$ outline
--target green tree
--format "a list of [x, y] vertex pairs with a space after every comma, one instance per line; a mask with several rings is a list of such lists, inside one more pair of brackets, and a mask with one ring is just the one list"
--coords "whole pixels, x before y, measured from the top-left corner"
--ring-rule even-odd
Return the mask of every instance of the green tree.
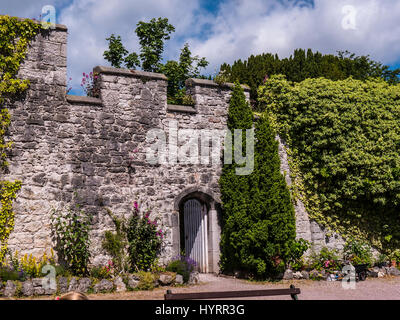
[[204, 57], [200, 58], [197, 56], [192, 56], [192, 54], [187, 43], [182, 47], [181, 52], [179, 59], [179, 62], [173, 60], [169, 60], [166, 64], [161, 66], [160, 71], [168, 77], [168, 87], [167, 91], [170, 98], [170, 103], [181, 104], [182, 100], [186, 93], [184, 88], [186, 79], [191, 78], [196, 78], [200, 77], [200, 69], [206, 67], [209, 63]]
[[109, 49], [105, 51], [103, 55], [106, 60], [110, 62], [113, 67], [120, 68], [124, 62], [127, 68], [134, 69], [140, 66], [144, 71], [153, 72], [159, 72], [165, 74], [168, 78], [168, 93], [169, 103], [182, 104], [186, 104], [185, 101], [190, 101], [187, 96], [184, 88], [186, 79], [200, 77], [200, 69], [204, 68], [208, 65], [208, 61], [203, 57], [193, 56], [187, 43], [183, 47], [178, 61], [170, 60], [163, 64], [161, 62], [164, 49], [164, 42], [170, 39], [170, 34], [175, 31], [175, 27], [168, 23], [168, 18], [154, 18], [147, 22], [139, 21], [135, 31], [139, 39], [140, 46], [140, 55], [134, 52], [128, 54], [128, 50], [126, 50], [121, 41], [121, 37], [113, 34], [107, 39], [109, 43]]
[[148, 23], [141, 21], [137, 24], [136, 33], [139, 38], [139, 42], [141, 47], [139, 56], [142, 63], [142, 70], [150, 72], [159, 72], [162, 58], [162, 54], [164, 50], [164, 41], [170, 39], [170, 34], [175, 31], [175, 27], [168, 23], [168, 18], [158, 18], [157, 21], [154, 17]]
[[109, 50], [104, 51], [103, 55], [106, 60], [110, 62], [113, 67], [117, 68], [121, 68], [123, 62], [126, 66], [126, 67], [131, 69], [135, 69], [135, 67], [140, 65], [138, 57], [136, 53], [132, 53], [128, 55], [129, 52], [125, 48], [122, 43], [120, 35], [116, 37], [113, 33], [107, 40], [109, 44]]
[[[237, 164], [225, 164], [220, 179], [221, 197], [223, 208], [223, 225], [221, 237], [221, 268], [226, 272], [238, 270], [249, 272], [257, 276], [264, 276], [275, 273], [278, 269], [274, 261], [278, 257], [285, 263], [291, 256], [291, 251], [295, 242], [295, 219], [294, 210], [286, 183], [280, 171], [280, 162], [278, 154], [278, 147], [273, 131], [266, 118], [262, 117], [255, 124], [255, 138], [254, 171], [248, 175], [236, 175]], [[250, 106], [246, 101], [243, 90], [237, 82], [231, 96], [228, 114], [228, 127], [233, 139], [233, 129], [240, 129], [245, 130], [253, 128], [253, 116]], [[243, 131], [242, 143], [245, 147], [245, 135]], [[236, 144], [231, 151], [235, 152]]]
[[316, 78], [323, 77], [333, 80], [342, 80], [351, 76], [355, 79], [366, 81], [369, 77], [376, 77], [381, 78], [391, 84], [395, 84], [400, 82], [400, 69], [390, 70], [388, 66], [384, 66], [379, 62], [371, 60], [369, 56], [358, 56], [347, 51], [339, 51], [337, 55], [328, 54], [324, 55], [318, 52], [313, 53], [311, 49], [305, 50], [297, 48], [289, 58], [279, 59], [278, 55], [267, 53], [255, 56], [251, 55], [247, 60], [243, 61], [239, 59], [231, 65], [225, 63], [221, 65], [220, 70], [228, 77], [228, 81], [233, 82], [237, 80], [241, 83], [247, 84], [251, 88], [250, 93], [251, 103], [256, 109], [259, 107], [257, 89], [264, 82], [266, 75], [282, 74], [286, 76], [287, 80], [295, 82], [300, 82], [308, 78]]

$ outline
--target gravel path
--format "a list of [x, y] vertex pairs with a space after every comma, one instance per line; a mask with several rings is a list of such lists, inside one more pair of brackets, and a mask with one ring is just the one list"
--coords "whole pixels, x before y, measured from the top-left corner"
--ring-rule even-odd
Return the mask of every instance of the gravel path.
[[[160, 300], [164, 299], [164, 294], [168, 288], [174, 293], [195, 292], [223, 291], [244, 290], [250, 290], [288, 288], [291, 283], [302, 290], [298, 300], [400, 300], [400, 277], [392, 277], [381, 279], [377, 279], [369, 278], [365, 281], [356, 283], [356, 289], [343, 289], [340, 281], [336, 282], [303, 280], [287, 281], [282, 281], [275, 283], [268, 283], [253, 282], [226, 277], [220, 277], [210, 274], [201, 274], [200, 279], [201, 283], [197, 285], [181, 287], [164, 287], [155, 289], [151, 291], [137, 291], [120, 293], [104, 294], [92, 294], [88, 297], [93, 300]], [[290, 300], [289, 296], [277, 296], [273, 297], [262, 297], [246, 298], [253, 300]], [[33, 299], [43, 299], [48, 300], [50, 297], [37, 297]]]

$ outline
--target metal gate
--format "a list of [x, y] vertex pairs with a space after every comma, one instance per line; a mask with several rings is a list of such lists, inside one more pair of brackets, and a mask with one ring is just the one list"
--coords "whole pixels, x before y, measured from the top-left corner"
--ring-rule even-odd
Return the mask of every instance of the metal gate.
[[184, 227], [185, 249], [185, 254], [196, 262], [198, 266], [198, 271], [208, 273], [208, 262], [207, 221], [207, 210], [205, 205], [202, 205], [197, 199], [192, 199], [185, 202], [184, 207]]

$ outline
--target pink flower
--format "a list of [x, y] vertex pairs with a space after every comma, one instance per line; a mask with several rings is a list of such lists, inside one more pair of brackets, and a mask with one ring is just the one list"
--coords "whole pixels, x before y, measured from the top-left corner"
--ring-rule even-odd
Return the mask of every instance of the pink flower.
[[84, 71], [83, 74], [84, 78], [86, 75]]
[[134, 203], [134, 206], [137, 211], [138, 209], [138, 204], [136, 200]]

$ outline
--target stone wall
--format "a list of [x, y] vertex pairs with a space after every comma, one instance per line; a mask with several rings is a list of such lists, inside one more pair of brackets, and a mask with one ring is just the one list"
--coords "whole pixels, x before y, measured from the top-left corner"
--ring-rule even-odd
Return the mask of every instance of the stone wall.
[[[183, 106], [167, 105], [167, 78], [161, 74], [106, 67], [96, 67], [93, 71], [98, 73], [99, 98], [82, 97], [66, 95], [67, 31], [65, 26], [59, 25], [46, 36], [38, 36], [29, 48], [27, 57], [20, 69], [19, 76], [30, 80], [31, 85], [23, 100], [10, 106], [12, 121], [7, 138], [15, 142], [10, 159], [9, 173], [2, 178], [9, 180], [22, 180], [22, 188], [15, 203], [16, 218], [14, 231], [9, 241], [10, 249], [39, 256], [54, 246], [51, 236], [50, 214], [53, 210], [76, 202], [94, 218], [91, 232], [93, 264], [103, 263], [107, 258], [101, 248], [104, 231], [113, 229], [113, 223], [104, 210], [109, 207], [117, 216], [128, 216], [132, 211], [133, 202], [137, 201], [143, 210], [151, 210], [151, 219], [158, 217], [166, 233], [161, 262], [166, 262], [180, 252], [179, 207], [184, 198], [193, 193], [207, 202], [209, 213], [209, 247], [210, 271], [216, 271], [219, 257], [219, 191], [218, 182], [221, 172], [221, 163], [212, 161], [195, 164], [176, 162], [150, 164], [146, 158], [148, 143], [146, 136], [150, 130], [158, 129], [166, 133], [169, 144], [178, 147], [185, 143], [172, 138], [171, 125], [176, 124], [176, 130], [186, 129], [207, 130], [211, 138], [215, 137], [217, 130], [220, 134], [226, 128], [227, 112], [233, 84], [218, 85], [210, 80], [190, 79], [186, 82], [187, 91], [195, 101], [195, 106]], [[313, 242], [317, 245], [340, 246], [340, 241], [327, 241], [325, 234], [314, 222], [310, 222], [302, 204], [298, 203], [296, 207], [298, 236]], [[289, 171], [285, 153], [281, 143], [280, 153], [283, 171]], [[244, 86], [245, 94], [249, 100], [249, 88]]]
[[[20, 179], [24, 183], [15, 204], [16, 217], [15, 228], [9, 241], [10, 249], [40, 255], [53, 246], [50, 230], [50, 214], [53, 208], [60, 208], [74, 201], [93, 217], [93, 227], [91, 232], [93, 263], [99, 263], [106, 259], [101, 249], [101, 242], [105, 230], [113, 229], [113, 224], [103, 208], [108, 207], [118, 216], [129, 215], [132, 211], [133, 201], [138, 201], [141, 209], [151, 209], [151, 218], [159, 217], [166, 232], [162, 263], [179, 253], [179, 241], [178, 208], [174, 200], [190, 191], [205, 193], [217, 203], [219, 198], [218, 181], [222, 169], [219, 163], [200, 164], [196, 165], [178, 163], [150, 164], [146, 160], [146, 135], [149, 130], [158, 128], [168, 133], [171, 120], [176, 121], [177, 129], [224, 129], [232, 84], [219, 86], [212, 81], [189, 79], [186, 87], [196, 103], [194, 107], [167, 105], [167, 78], [161, 74], [97, 66], [93, 71], [99, 73], [100, 98], [66, 96], [66, 58], [67, 30], [61, 25], [47, 37], [38, 36], [29, 49], [27, 58], [21, 68], [18, 76], [31, 80], [31, 86], [24, 100], [11, 106], [12, 124], [7, 138], [15, 142], [10, 160], [9, 173], [4, 178], [10, 180]], [[245, 87], [246, 95], [249, 99], [249, 89]]]

